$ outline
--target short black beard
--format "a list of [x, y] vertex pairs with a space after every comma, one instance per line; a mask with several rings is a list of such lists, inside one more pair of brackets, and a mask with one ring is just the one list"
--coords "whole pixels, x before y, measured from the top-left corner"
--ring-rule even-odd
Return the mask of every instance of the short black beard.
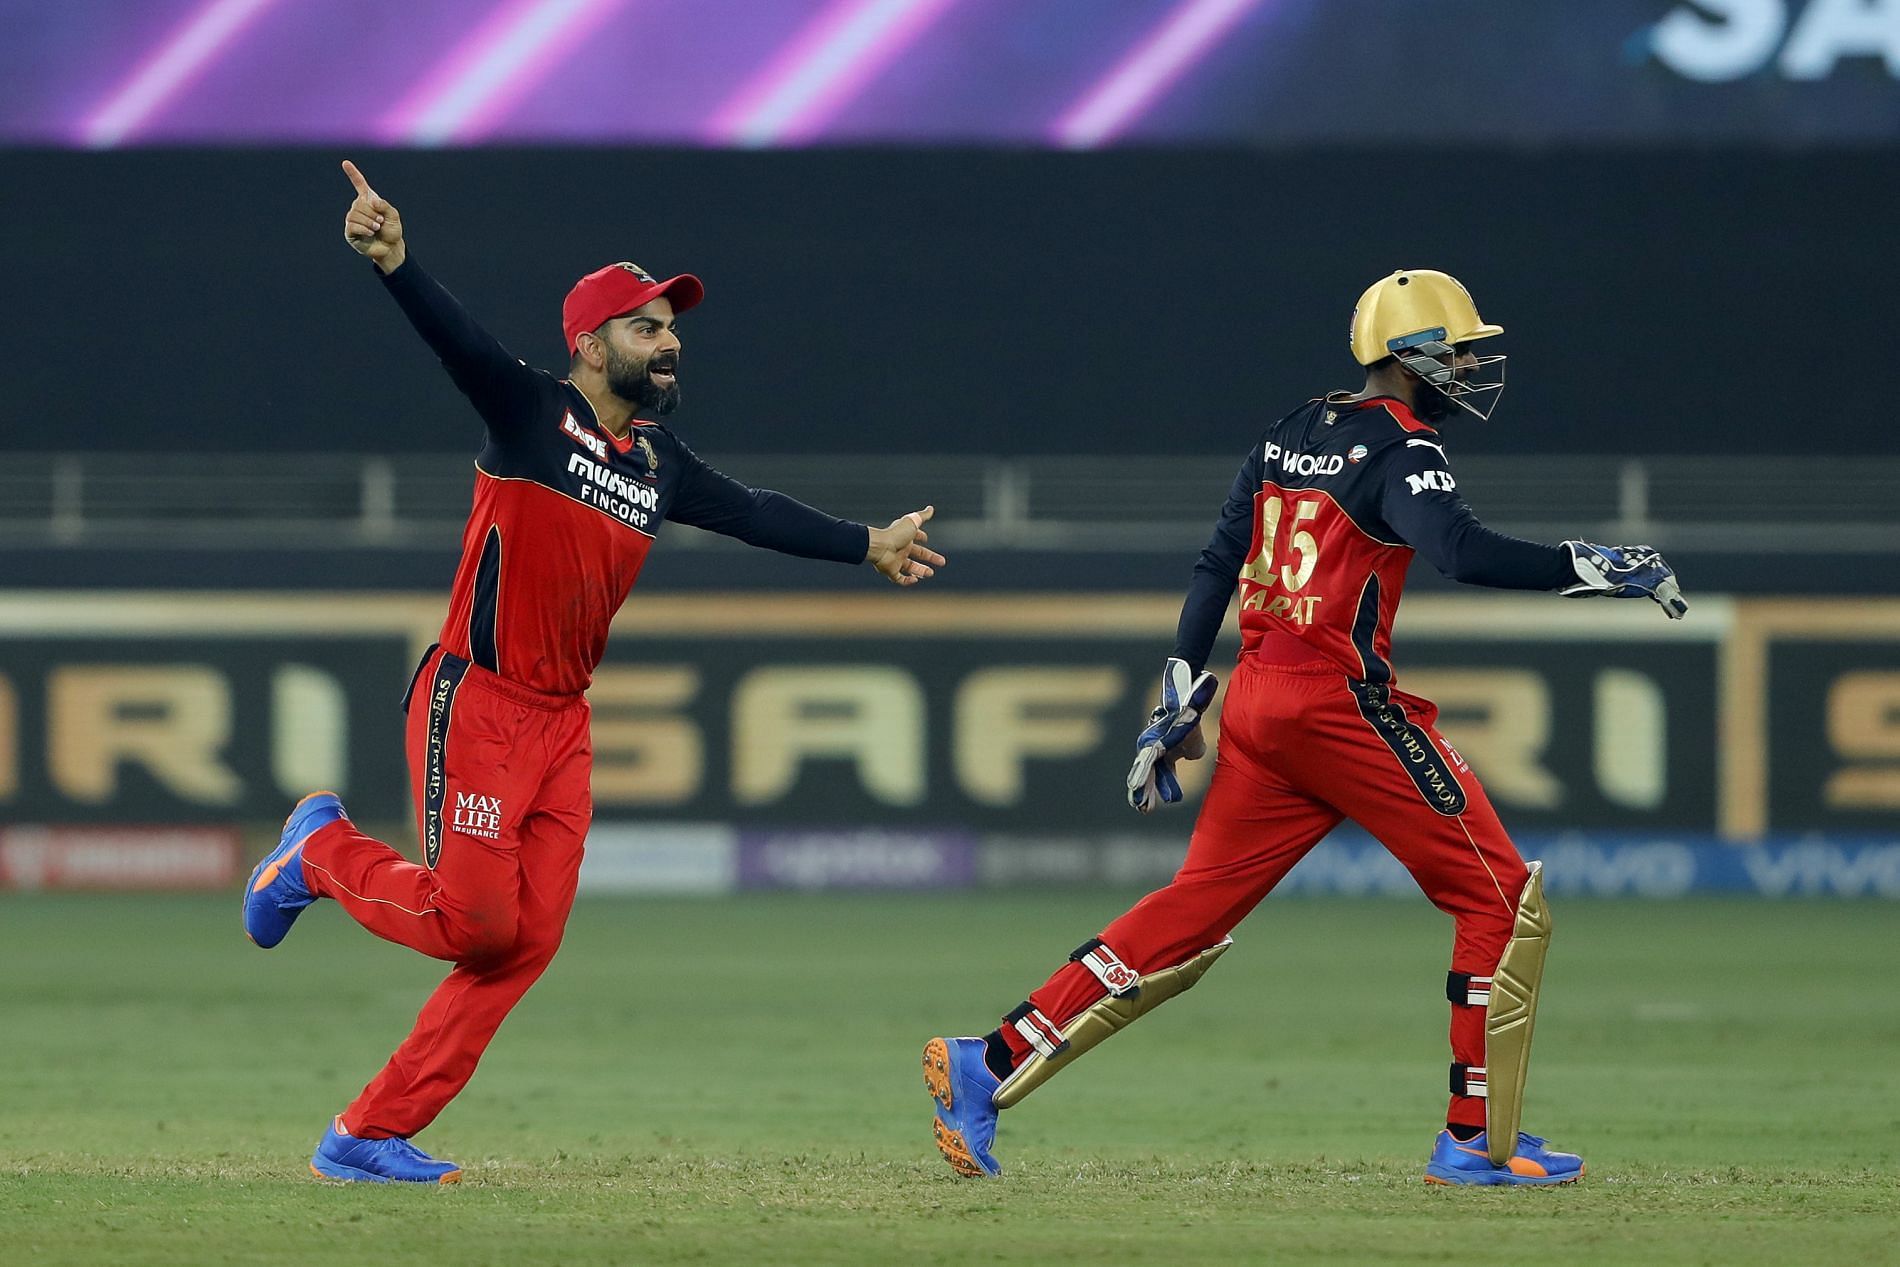
[[650, 413], [662, 417], [673, 412], [679, 403], [680, 391], [677, 382], [665, 388], [653, 381], [649, 374], [647, 361], [636, 361], [609, 347], [605, 370], [609, 390], [622, 399], [632, 402], [636, 413]]
[[1445, 422], [1462, 411], [1449, 395], [1433, 385], [1422, 383], [1418, 396], [1418, 406], [1414, 412], [1424, 421], [1435, 424]]

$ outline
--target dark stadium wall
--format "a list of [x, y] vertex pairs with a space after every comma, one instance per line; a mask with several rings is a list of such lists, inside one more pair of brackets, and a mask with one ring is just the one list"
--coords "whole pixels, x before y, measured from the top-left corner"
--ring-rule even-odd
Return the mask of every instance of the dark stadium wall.
[[[703, 275], [710, 299], [687, 323], [682, 427], [708, 452], [891, 451], [1026, 453], [1160, 449], [1239, 454], [1265, 418], [1355, 377], [1344, 348], [1348, 311], [1362, 286], [1394, 266], [1442, 266], [1467, 280], [1488, 316], [1508, 326], [1512, 382], [1497, 424], [1472, 430], [1466, 452], [1894, 452], [1888, 390], [1877, 372], [1900, 268], [1882, 209], [1900, 199], [1900, 166], [1890, 154], [1729, 152], [1503, 153], [1425, 150], [1321, 153], [1131, 151], [1090, 154], [876, 151], [749, 153], [616, 151], [353, 152], [372, 180], [402, 210], [416, 255], [530, 363], [560, 365], [559, 299], [576, 275], [614, 258]], [[472, 421], [339, 232], [349, 192], [332, 150], [11, 153], [0, 181], [15, 229], [0, 238], [0, 335], [9, 354], [0, 446], [9, 449], [440, 451], [471, 443]]]

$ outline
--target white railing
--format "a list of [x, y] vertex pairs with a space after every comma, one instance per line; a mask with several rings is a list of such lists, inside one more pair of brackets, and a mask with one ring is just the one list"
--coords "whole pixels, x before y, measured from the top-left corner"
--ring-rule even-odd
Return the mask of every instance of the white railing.
[[[130, 541], [167, 548], [438, 547], [457, 541], [468, 506], [473, 464], [467, 455], [109, 454], [0, 454], [0, 545], [109, 545]], [[1574, 456], [1464, 458], [1456, 466], [1461, 488], [1483, 520], [1501, 530], [1542, 538], [1581, 535], [1679, 548], [1774, 552], [1900, 553], [1900, 457], [1658, 457], [1638, 461]], [[1136, 452], [1125, 457], [738, 456], [720, 465], [751, 484], [773, 487], [837, 514], [876, 522], [930, 501], [939, 507], [939, 527], [964, 549], [1181, 549], [1204, 540], [1234, 475], [1233, 457], [1170, 457]], [[717, 545], [707, 534], [680, 532], [681, 544]]]

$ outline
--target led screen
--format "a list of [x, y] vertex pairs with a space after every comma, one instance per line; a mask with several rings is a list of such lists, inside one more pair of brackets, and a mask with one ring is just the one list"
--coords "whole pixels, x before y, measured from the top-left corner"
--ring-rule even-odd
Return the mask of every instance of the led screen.
[[1118, 144], [1286, 145], [1388, 142], [1862, 144], [1900, 139], [1900, 0], [1016, 0], [264, 0], [5, 0], [0, 5], [0, 141], [57, 146], [351, 142], [414, 146], [544, 143], [775, 147], [906, 143], [1085, 148]]

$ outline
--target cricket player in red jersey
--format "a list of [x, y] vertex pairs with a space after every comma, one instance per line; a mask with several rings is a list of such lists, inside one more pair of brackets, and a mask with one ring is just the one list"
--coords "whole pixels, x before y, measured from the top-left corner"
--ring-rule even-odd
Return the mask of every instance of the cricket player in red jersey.
[[1216, 768], [1178, 874], [1084, 944], [987, 1037], [931, 1039], [923, 1055], [938, 1147], [957, 1172], [976, 1178], [1000, 1170], [991, 1152], [998, 1110], [1012, 1107], [1076, 1057], [1197, 981], [1230, 944], [1229, 933], [1321, 838], [1348, 817], [1382, 841], [1456, 925], [1450, 967], [1450, 1105], [1425, 1175], [1446, 1184], [1555, 1184], [1577, 1179], [1584, 1163], [1519, 1130], [1521, 1096], [1549, 926], [1538, 863], [1521, 860], [1471, 769], [1435, 729], [1436, 707], [1398, 688], [1390, 660], [1390, 632], [1411, 558], [1419, 552], [1451, 579], [1482, 586], [1655, 599], [1672, 619], [1687, 612], [1670, 568], [1650, 548], [1531, 544], [1484, 529], [1457, 491], [1438, 426], [1462, 412], [1487, 418], [1502, 387], [1502, 356], [1477, 357], [1473, 344], [1498, 335], [1454, 278], [1431, 270], [1400, 270], [1365, 291], [1353, 316], [1350, 347], [1367, 374], [1363, 390], [1316, 398], [1270, 426], [1245, 460], [1194, 574], [1152, 722], [1140, 737], [1127, 791], [1131, 805], [1144, 812], [1181, 797], [1173, 763], [1202, 755], [1198, 723], [1216, 688], [1204, 666], [1237, 586], [1243, 647], [1222, 708]]
[[399, 214], [345, 161], [356, 195], [345, 217], [346, 240], [375, 264], [384, 285], [485, 423], [462, 557], [439, 642], [420, 663], [407, 698], [406, 743], [424, 861], [420, 866], [355, 829], [335, 795], [320, 792], [298, 803], [276, 848], [255, 870], [244, 901], [244, 929], [260, 947], [275, 946], [310, 902], [329, 897], [374, 934], [455, 965], [384, 1069], [330, 1125], [310, 1162], [317, 1175], [344, 1180], [450, 1183], [461, 1177], [455, 1163], [431, 1158], [410, 1142], [464, 1086], [501, 1021], [554, 957], [574, 896], [591, 811], [589, 713], [584, 693], [603, 654], [611, 619], [627, 596], [664, 520], [687, 523], [792, 555], [872, 566], [897, 585], [916, 585], [945, 562], [925, 544], [929, 506], [879, 529], [830, 517], [775, 492], [750, 488], [706, 465], [669, 427], [636, 416], [669, 414], [679, 400], [679, 313], [701, 302], [703, 285], [689, 274], [660, 281], [631, 263], [612, 264], [582, 278], [565, 297], [563, 322], [571, 363], [565, 379], [527, 367], [488, 335], [409, 255]]

